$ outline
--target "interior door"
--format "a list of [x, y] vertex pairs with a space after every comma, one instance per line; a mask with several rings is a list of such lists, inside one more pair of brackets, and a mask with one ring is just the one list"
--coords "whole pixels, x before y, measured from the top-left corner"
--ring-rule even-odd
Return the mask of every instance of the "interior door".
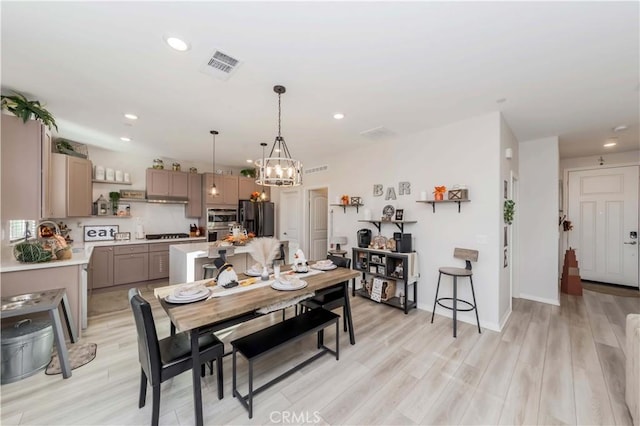
[[299, 190], [294, 189], [280, 191], [279, 216], [279, 225], [278, 227], [280, 240], [289, 242], [288, 248], [289, 258], [286, 263], [292, 263], [292, 257], [296, 250], [300, 247], [301, 207]]
[[637, 287], [639, 266], [638, 255], [638, 196], [639, 166], [628, 166], [603, 169], [569, 172], [569, 193], [568, 218], [574, 225], [573, 230], [569, 231], [569, 245], [576, 250], [581, 278], [587, 280]]
[[313, 260], [320, 260], [325, 258], [327, 254], [328, 216], [328, 191], [326, 188], [309, 190], [309, 254], [307, 258]]

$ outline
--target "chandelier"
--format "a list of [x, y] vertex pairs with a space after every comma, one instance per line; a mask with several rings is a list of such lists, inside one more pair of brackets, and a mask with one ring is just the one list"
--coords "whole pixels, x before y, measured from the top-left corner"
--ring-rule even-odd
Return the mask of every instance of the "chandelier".
[[264, 147], [263, 150], [263, 157], [254, 162], [258, 175], [256, 182], [259, 185], [267, 186], [286, 187], [297, 186], [302, 184], [302, 163], [292, 158], [284, 139], [281, 135], [281, 96], [286, 90], [284, 86], [276, 85], [273, 90], [278, 94], [278, 132], [268, 157], [264, 157]]
[[213, 136], [213, 157], [212, 155], [213, 168], [212, 185], [210, 189], [209, 188], [209, 193], [211, 196], [216, 197], [220, 195], [220, 193], [216, 186], [215, 179], [216, 181], [216, 176], [215, 155], [215, 140], [216, 136], [219, 132], [215, 130], [211, 130], [210, 132]]

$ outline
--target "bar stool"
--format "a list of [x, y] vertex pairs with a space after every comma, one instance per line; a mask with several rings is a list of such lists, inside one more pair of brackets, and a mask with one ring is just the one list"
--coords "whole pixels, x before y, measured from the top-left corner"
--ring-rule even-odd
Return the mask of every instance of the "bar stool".
[[[477, 262], [479, 251], [470, 249], [454, 248], [454, 258], [465, 260], [466, 264], [466, 268], [448, 267], [443, 267], [439, 268], [439, 274], [431, 321], [433, 323], [436, 308], [436, 304], [453, 311], [453, 337], [457, 337], [457, 311], [468, 311], [475, 310], [476, 319], [479, 333], [481, 332], [472, 278], [472, 269], [471, 262]], [[473, 303], [463, 300], [457, 299], [457, 277], [469, 277], [471, 289], [473, 299]], [[453, 297], [438, 298], [439, 287], [442, 274], [453, 277]], [[441, 302], [445, 300], [452, 300], [452, 307], [446, 306]], [[468, 308], [458, 308], [458, 302], [462, 303], [470, 307]]]
[[216, 275], [217, 267], [212, 263], [208, 264], [204, 264], [203, 267], [203, 271], [204, 271], [203, 275], [203, 279], [205, 279], [214, 278]]

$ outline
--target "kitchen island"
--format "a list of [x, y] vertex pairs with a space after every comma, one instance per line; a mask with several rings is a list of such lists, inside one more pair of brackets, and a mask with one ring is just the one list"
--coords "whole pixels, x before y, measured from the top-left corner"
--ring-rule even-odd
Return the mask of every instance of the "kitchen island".
[[[169, 283], [172, 284], [192, 282], [203, 279], [203, 264], [212, 263], [219, 255], [212, 250], [211, 255], [209, 250], [213, 243], [207, 242], [202, 243], [183, 244], [170, 247]], [[227, 248], [233, 250], [233, 254], [226, 254], [227, 261], [232, 264], [236, 272], [240, 273], [245, 271], [255, 263], [250, 255], [250, 249], [246, 246], [232, 246]], [[281, 241], [284, 247], [285, 259], [288, 259], [288, 241]], [[225, 249], [225, 247], [219, 247], [219, 249]]]

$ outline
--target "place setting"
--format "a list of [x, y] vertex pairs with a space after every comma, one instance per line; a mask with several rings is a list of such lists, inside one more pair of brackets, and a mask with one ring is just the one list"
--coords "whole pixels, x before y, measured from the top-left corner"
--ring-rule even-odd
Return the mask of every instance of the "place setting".
[[210, 294], [210, 289], [202, 284], [197, 285], [181, 286], [175, 289], [172, 294], [170, 294], [165, 297], [165, 301], [169, 303], [178, 304], [183, 304], [190, 303], [203, 300], [207, 298]]

